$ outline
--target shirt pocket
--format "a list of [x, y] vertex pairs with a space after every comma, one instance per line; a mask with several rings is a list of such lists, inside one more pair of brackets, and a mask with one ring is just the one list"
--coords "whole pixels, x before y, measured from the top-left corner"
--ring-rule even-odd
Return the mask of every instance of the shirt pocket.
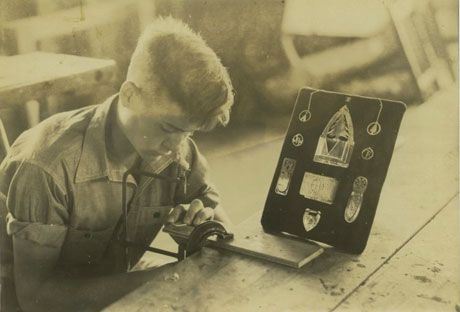
[[149, 246], [160, 230], [166, 221], [168, 217], [169, 213], [173, 207], [172, 205], [163, 205], [161, 206], [144, 206], [140, 207], [138, 214], [136, 227], [135, 234], [135, 241], [145, 246]]
[[61, 256], [65, 262], [80, 264], [93, 264], [99, 262], [102, 258], [106, 250], [113, 233], [114, 227], [101, 230], [82, 230], [69, 227], [68, 230], [66, 239], [62, 248]]

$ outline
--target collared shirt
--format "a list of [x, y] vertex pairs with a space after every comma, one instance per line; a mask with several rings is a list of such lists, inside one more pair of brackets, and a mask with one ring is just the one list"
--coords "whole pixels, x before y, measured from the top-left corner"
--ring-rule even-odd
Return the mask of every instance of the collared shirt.
[[[57, 265], [72, 269], [84, 270], [95, 274], [119, 272], [126, 269], [123, 263], [124, 249], [112, 239], [118, 236], [115, 230], [122, 214], [122, 178], [127, 169], [123, 164], [116, 163], [108, 152], [106, 144], [106, 129], [109, 112], [117, 96], [108, 99], [105, 103], [55, 115], [22, 134], [13, 144], [7, 157], [0, 166], [0, 200], [6, 201], [6, 228], [14, 247], [14, 238], [24, 239], [61, 253]], [[141, 164], [143, 170], [174, 178], [185, 174], [185, 183], [142, 176], [137, 182], [132, 176], [128, 176], [126, 191], [129, 212], [127, 220], [127, 239], [140, 246], [148, 246], [159, 232], [173, 206], [179, 203], [187, 203], [196, 198], [201, 199], [205, 206], [215, 208], [218, 204], [218, 195], [208, 180], [206, 162], [191, 139], [187, 139], [181, 148], [183, 157], [180, 162], [166, 157], [161, 158], [154, 164]], [[2, 248], [2, 275], [11, 275], [11, 258], [9, 252]], [[143, 248], [129, 248], [129, 259], [131, 264], [137, 262], [144, 252]]]

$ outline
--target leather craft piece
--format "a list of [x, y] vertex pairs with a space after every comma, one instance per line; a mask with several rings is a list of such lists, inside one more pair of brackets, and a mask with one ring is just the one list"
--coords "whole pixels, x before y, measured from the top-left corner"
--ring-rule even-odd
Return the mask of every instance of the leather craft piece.
[[399, 129], [406, 107], [402, 102], [359, 96], [306, 88], [302, 88], [299, 92], [278, 163], [265, 205], [261, 222], [265, 231], [282, 235], [287, 234], [328, 244], [352, 253], [361, 253], [366, 246], [381, 192], [390, 162]]
[[294, 159], [286, 158], [284, 158], [283, 161], [280, 174], [278, 180], [275, 190], [276, 193], [282, 195], [287, 195], [289, 188], [290, 180], [294, 171], [296, 162]]

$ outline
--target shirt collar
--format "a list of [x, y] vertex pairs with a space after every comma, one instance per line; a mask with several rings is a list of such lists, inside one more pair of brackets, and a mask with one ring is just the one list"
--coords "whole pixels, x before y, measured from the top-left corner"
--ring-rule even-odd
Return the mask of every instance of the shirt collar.
[[81, 155], [77, 167], [75, 178], [75, 183], [83, 182], [108, 176], [107, 159], [105, 141], [105, 126], [107, 118], [112, 102], [114, 102], [118, 95], [115, 95], [110, 97], [103, 103], [97, 106], [93, 115], [91, 118], [84, 135]]
[[[118, 93], [106, 99], [106, 101], [96, 107], [95, 112], [90, 121], [86, 130], [83, 140], [82, 152], [77, 167], [75, 178], [75, 183], [80, 183], [107, 177], [110, 181], [117, 182], [121, 182], [123, 175], [128, 169], [124, 164], [116, 163], [107, 157], [106, 134], [106, 127], [111, 106], [117, 102], [118, 98]], [[181, 166], [187, 169], [189, 163], [181, 159], [179, 160], [172, 157], [164, 156], [154, 163], [143, 167], [143, 169], [157, 174], [167, 168], [171, 163], [176, 161]], [[128, 181], [135, 183], [131, 176]]]

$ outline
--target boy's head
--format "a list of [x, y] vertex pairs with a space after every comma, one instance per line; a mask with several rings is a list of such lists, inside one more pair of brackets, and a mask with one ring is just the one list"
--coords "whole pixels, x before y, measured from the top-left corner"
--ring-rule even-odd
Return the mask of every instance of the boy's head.
[[230, 110], [233, 103], [233, 91], [228, 73], [215, 53], [206, 44], [203, 39], [183, 23], [172, 18], [158, 20], [150, 25], [142, 34], [132, 57], [128, 71], [127, 78], [120, 90], [119, 116], [128, 137], [133, 145], [141, 155], [148, 156], [166, 154], [175, 151], [185, 137], [198, 130], [210, 130], [218, 125], [226, 125], [229, 120]]

